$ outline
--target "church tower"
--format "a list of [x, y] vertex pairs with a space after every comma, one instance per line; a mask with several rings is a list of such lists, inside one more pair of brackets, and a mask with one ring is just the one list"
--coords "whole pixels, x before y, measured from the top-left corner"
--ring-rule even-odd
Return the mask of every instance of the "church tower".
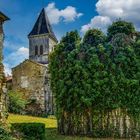
[[52, 30], [48, 17], [46, 13], [45, 8], [43, 8], [34, 26], [32, 30], [29, 34], [28, 36], [29, 40], [29, 59], [39, 63], [46, 64], [48, 64], [48, 55], [54, 48], [54, 47], [57, 43], [58, 42], [54, 33]]

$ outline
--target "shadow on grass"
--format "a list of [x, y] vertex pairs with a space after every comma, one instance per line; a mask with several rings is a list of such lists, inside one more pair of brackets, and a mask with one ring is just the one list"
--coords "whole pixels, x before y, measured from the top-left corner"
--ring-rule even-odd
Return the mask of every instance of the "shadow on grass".
[[82, 137], [68, 136], [58, 134], [57, 129], [55, 128], [47, 128], [46, 131], [46, 140], [95, 140], [92, 138], [86, 138]]
[[[107, 138], [94, 138], [82, 137], [70, 136], [66, 136], [58, 134], [57, 129], [55, 128], [46, 128], [46, 140], [129, 140], [131, 139], [121, 139]], [[136, 140], [137, 139], [133, 139], [131, 140]]]

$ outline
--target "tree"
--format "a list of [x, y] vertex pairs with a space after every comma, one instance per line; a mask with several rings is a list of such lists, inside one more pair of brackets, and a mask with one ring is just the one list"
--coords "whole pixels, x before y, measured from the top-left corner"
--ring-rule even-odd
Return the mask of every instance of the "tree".
[[87, 31], [83, 39], [83, 42], [87, 45], [95, 46], [95, 47], [100, 44], [104, 44], [106, 39], [106, 37], [102, 31], [97, 29], [91, 29]]
[[123, 33], [127, 35], [130, 35], [131, 37], [132, 33], [135, 33], [135, 28], [133, 24], [132, 23], [121, 20], [117, 20], [119, 21], [113, 22], [113, 24], [109, 26], [107, 32], [108, 40], [110, 41], [114, 35], [116, 35], [118, 33]]
[[62, 39], [60, 43], [61, 45], [62, 43], [65, 47], [65, 50], [68, 51], [73, 51], [71, 50], [75, 49], [76, 46], [79, 42], [80, 44], [81, 39], [79, 35], [78, 34], [77, 30], [74, 31], [68, 32], [67, 32], [65, 37], [62, 37]]

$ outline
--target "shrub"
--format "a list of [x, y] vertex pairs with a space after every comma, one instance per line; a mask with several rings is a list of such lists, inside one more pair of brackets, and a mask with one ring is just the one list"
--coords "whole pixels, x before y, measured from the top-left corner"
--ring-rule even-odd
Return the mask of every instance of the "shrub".
[[25, 107], [27, 103], [27, 102], [23, 97], [23, 93], [19, 92], [15, 92], [11, 91], [8, 93], [9, 98], [8, 111], [12, 113], [16, 113], [23, 114], [25, 109]]
[[9, 132], [7, 132], [1, 125], [0, 127], [0, 140], [13, 140]]
[[14, 134], [14, 132], [19, 133], [20, 133], [24, 136], [22, 137], [28, 140], [45, 140], [45, 124], [41, 123], [14, 123], [13, 125], [12, 123], [11, 129]]

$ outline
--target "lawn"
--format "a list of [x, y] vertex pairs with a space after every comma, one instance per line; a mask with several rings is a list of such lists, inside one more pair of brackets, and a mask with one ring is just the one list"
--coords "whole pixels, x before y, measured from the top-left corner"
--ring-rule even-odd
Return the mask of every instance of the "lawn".
[[11, 123], [21, 123], [25, 122], [25, 123], [29, 122], [44, 123], [46, 127], [46, 140], [114, 140], [112, 139], [108, 139], [110, 138], [104, 139], [96, 139], [84, 137], [77, 137], [63, 136], [58, 134], [57, 131], [57, 122], [55, 118], [56, 117], [51, 117], [51, 116], [47, 118], [35, 117], [23, 115], [18, 115], [10, 114], [8, 118], [8, 122]]
[[27, 123], [28, 122], [33, 123], [31, 122], [40, 123], [44, 123], [46, 128], [57, 128], [57, 122], [55, 118], [54, 117], [50, 117], [46, 119], [47, 118], [35, 117], [23, 115], [18, 115], [10, 114], [8, 118], [8, 122], [11, 123], [25, 123], [23, 122]]

